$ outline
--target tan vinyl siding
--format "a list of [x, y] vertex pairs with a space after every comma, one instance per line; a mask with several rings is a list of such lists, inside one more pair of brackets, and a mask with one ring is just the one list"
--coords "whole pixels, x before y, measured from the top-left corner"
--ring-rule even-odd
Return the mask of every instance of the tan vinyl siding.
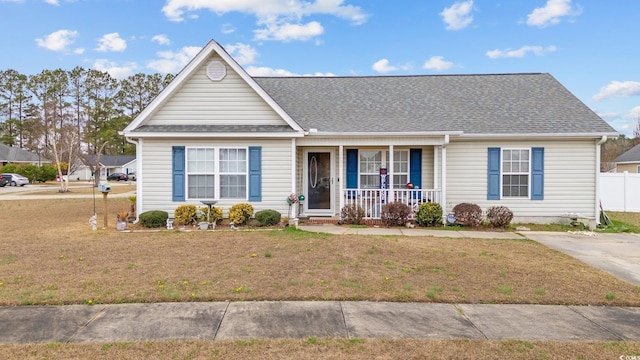
[[[151, 210], [166, 210], [171, 216], [176, 207], [183, 204], [190, 204], [201, 205], [198, 200], [187, 200], [183, 202], [172, 202], [172, 146], [201, 147], [239, 147], [262, 146], [262, 202], [249, 202], [253, 206], [255, 211], [270, 209], [276, 210], [285, 216], [288, 212], [287, 197], [292, 192], [291, 187], [292, 166], [291, 155], [291, 139], [275, 140], [249, 139], [213, 139], [211, 140], [189, 140], [188, 142], [167, 140], [145, 140], [142, 149], [142, 160], [140, 164], [140, 170], [143, 175], [143, 181], [137, 185], [142, 187], [138, 192], [144, 196], [142, 200], [143, 207], [140, 212]], [[231, 206], [240, 202], [248, 202], [247, 200], [225, 200], [220, 202], [215, 206], [221, 206], [226, 217]]]
[[[485, 212], [489, 206], [499, 205], [506, 206], [514, 212], [514, 220], [538, 222], [562, 219], [562, 215], [567, 212], [577, 212], [590, 217], [595, 217], [595, 195], [596, 177], [595, 173], [596, 149], [594, 140], [581, 140], [571, 141], [510, 142], [453, 142], [447, 146], [447, 196], [446, 211], [450, 212], [456, 204], [464, 202], [477, 203]], [[516, 199], [487, 200], [487, 152], [489, 147], [512, 148], [544, 147], [544, 200]]]
[[225, 63], [227, 74], [221, 81], [211, 81], [206, 74], [206, 67], [211, 60], [223, 61], [219, 56], [213, 55], [210, 59], [204, 62], [185, 83], [182, 88], [167, 100], [152, 117], [146, 125], [232, 125], [236, 124], [249, 125], [286, 125], [285, 121], [230, 67]]
[[617, 164], [616, 167], [616, 172], [619, 173], [627, 172], [632, 173], [640, 173], [639, 169], [640, 165], [640, 163], [634, 163], [632, 164]]

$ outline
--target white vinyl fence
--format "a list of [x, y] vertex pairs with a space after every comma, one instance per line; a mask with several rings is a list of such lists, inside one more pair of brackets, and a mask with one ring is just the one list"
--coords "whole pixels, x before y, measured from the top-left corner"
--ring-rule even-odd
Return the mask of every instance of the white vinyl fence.
[[600, 197], [603, 209], [608, 211], [640, 212], [640, 174], [624, 172], [625, 173], [600, 173]]

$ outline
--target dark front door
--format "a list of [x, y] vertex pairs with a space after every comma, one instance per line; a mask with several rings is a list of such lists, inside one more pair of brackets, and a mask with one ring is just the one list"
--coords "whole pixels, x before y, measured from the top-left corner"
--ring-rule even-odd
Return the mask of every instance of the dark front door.
[[307, 182], [306, 186], [307, 196], [307, 210], [314, 211], [331, 210], [332, 190], [331, 163], [331, 152], [309, 152], [307, 156]]

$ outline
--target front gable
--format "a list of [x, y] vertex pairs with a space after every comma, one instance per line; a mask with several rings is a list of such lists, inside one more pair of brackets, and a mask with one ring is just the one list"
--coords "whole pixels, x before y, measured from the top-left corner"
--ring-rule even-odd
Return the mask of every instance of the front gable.
[[130, 137], [143, 137], [152, 134], [164, 134], [213, 132], [232, 133], [264, 133], [268, 132], [293, 135], [302, 135], [302, 128], [264, 92], [257, 84], [224, 50], [220, 45], [212, 41], [195, 57], [139, 116], [122, 131], [124, 135]]

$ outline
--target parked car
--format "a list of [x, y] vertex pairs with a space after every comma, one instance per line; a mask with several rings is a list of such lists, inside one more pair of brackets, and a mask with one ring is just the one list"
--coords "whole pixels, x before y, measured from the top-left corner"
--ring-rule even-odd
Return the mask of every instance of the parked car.
[[1, 177], [6, 178], [9, 180], [9, 184], [12, 186], [23, 186], [27, 184], [29, 184], [29, 180], [25, 177], [21, 175], [13, 173], [3, 173]]
[[107, 178], [107, 180], [112, 181], [128, 181], [129, 179], [128, 175], [124, 173], [111, 173]]
[[3, 187], [10, 183], [10, 176], [4, 177], [6, 176], [0, 176], [0, 187]]
[[134, 172], [132, 172], [128, 174], [129, 180], [134, 181], [136, 181], [136, 173]]

